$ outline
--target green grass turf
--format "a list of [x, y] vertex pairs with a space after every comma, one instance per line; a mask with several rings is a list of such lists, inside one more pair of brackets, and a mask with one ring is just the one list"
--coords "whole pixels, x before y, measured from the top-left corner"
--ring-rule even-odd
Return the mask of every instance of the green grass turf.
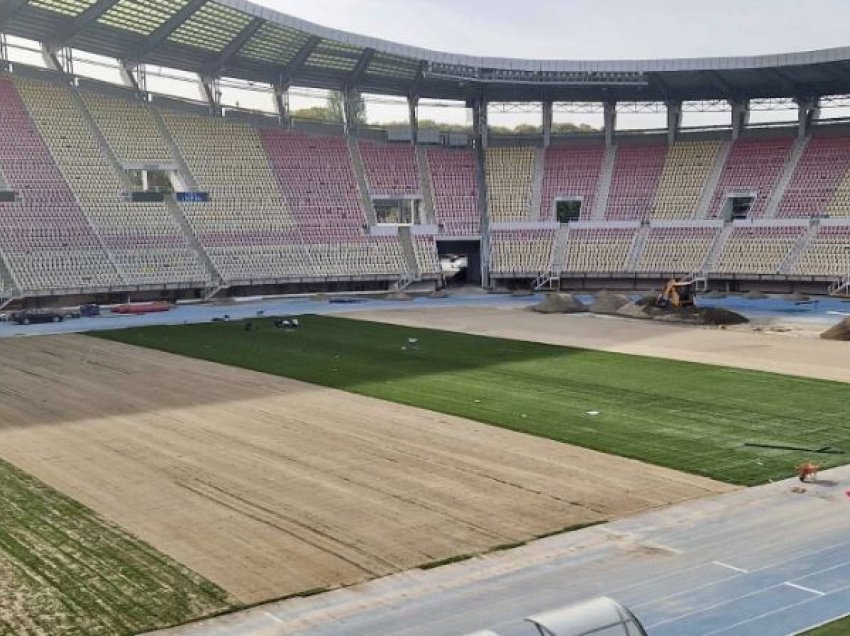
[[87, 636], [131, 634], [185, 622], [231, 607], [225, 592], [179, 564], [99, 518], [91, 511], [7, 463], [0, 461], [0, 618], [0, 634], [83, 635]]
[[805, 633], [803, 636], [846, 636], [850, 635], [850, 618], [846, 618]]
[[308, 316], [302, 319], [303, 329], [290, 334], [273, 328], [270, 320], [254, 321], [255, 331], [245, 332], [242, 323], [214, 323], [190, 326], [155, 327], [98, 333], [99, 337], [274, 374], [468, 418], [515, 430], [695, 473], [736, 484], [752, 485], [792, 475], [796, 464], [812, 458], [826, 467], [847, 463], [846, 455], [815, 455], [805, 452], [745, 448], [745, 442], [812, 448], [833, 447], [850, 450], [850, 422], [846, 416], [847, 384], [704, 365], [326, 317]]

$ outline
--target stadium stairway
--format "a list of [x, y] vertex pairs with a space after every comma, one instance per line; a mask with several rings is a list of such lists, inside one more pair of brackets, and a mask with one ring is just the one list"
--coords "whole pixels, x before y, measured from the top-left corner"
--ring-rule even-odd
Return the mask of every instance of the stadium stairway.
[[708, 218], [715, 193], [718, 187], [728, 158], [732, 147], [732, 143], [727, 141], [722, 143], [716, 154], [714, 165], [706, 182], [694, 215], [696, 219], [701, 220]]
[[422, 211], [424, 223], [430, 225], [437, 225], [434, 202], [433, 184], [431, 177], [425, 148], [417, 144], [415, 148], [415, 155], [420, 185], [422, 190], [423, 202], [423, 207]]
[[550, 268], [552, 272], [560, 276], [565, 264], [570, 232], [570, 228], [569, 224], [562, 224], [558, 231], [553, 252], [553, 260]]
[[788, 274], [792, 273], [803, 253], [811, 242], [813, 241], [819, 232], [820, 226], [819, 220], [813, 219], [807, 231], [798, 240], [788, 255], [780, 265], [779, 270], [779, 274]]
[[535, 152], [534, 163], [532, 177], [532, 188], [530, 200], [529, 220], [533, 222], [540, 221], [542, 216], [542, 211], [543, 187], [545, 172], [545, 158], [546, 156], [544, 148], [537, 148]]
[[188, 220], [183, 213], [173, 194], [171, 194], [165, 197], [165, 203], [168, 210], [171, 215], [180, 227], [189, 244], [198, 255], [206, 270], [211, 284], [210, 290], [214, 290], [213, 295], [226, 286], [224, 278], [215, 266], [209, 254], [200, 241]]
[[778, 210], [788, 188], [797, 170], [801, 160], [810, 141], [810, 136], [796, 141], [783, 170], [783, 172], [776, 186], [771, 194], [765, 211], [764, 218], [776, 218]]
[[185, 181], [186, 186], [190, 189], [196, 191], [200, 189], [196, 178], [190, 169], [171, 132], [162, 117], [158, 109], [148, 103], [147, 107], [153, 116], [153, 120], [159, 133], [178, 165], [181, 175]]
[[367, 221], [370, 227], [377, 225], [377, 218], [375, 208], [370, 195], [365, 173], [365, 169], [359, 146], [355, 137], [347, 137], [347, 143], [355, 175], [362, 206], [366, 215]]
[[401, 244], [405, 263], [409, 277], [416, 281], [421, 280], [421, 274], [411, 234], [411, 228], [408, 226], [402, 226], [398, 228], [398, 237]]
[[648, 224], [644, 224], [636, 233], [627, 264], [626, 269], [630, 272], [636, 271], [647, 242], [651, 228]]
[[617, 146], [613, 145], [607, 148], [603, 162], [593, 209], [591, 219], [594, 220], [603, 220], [608, 206], [608, 201], [612, 183], [617, 153]]
[[0, 310], [19, 296], [21, 288], [9, 264], [5, 254], [0, 253]]
[[705, 262], [705, 271], [711, 272], [715, 270], [722, 255], [725, 247], [734, 229], [732, 223], [725, 223], [724, 227], [718, 235], [711, 249]]

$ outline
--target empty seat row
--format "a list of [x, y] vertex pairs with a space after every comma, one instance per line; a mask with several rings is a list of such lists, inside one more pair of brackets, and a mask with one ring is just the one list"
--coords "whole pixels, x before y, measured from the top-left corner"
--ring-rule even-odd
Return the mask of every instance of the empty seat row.
[[493, 231], [491, 239], [491, 271], [495, 274], [525, 276], [536, 276], [541, 273], [551, 271], [557, 233], [555, 229], [527, 229], [525, 230], [505, 230]]
[[520, 221], [529, 220], [532, 202], [532, 189], [536, 154], [534, 148], [516, 147], [488, 148], [486, 155], [486, 172], [490, 218], [495, 221]]

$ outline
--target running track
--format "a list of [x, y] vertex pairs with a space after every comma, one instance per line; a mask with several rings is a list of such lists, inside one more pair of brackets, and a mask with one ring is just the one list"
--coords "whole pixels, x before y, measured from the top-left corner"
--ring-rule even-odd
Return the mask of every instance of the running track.
[[486, 628], [505, 636], [529, 636], [534, 633], [523, 617], [597, 595], [610, 595], [634, 610], [652, 636], [779, 636], [796, 633], [850, 613], [850, 472], [850, 466], [822, 473], [820, 485], [807, 485], [805, 494], [792, 492], [799, 482], [784, 482], [738, 492], [535, 542], [519, 549], [430, 571], [408, 573], [315, 597], [275, 603], [207, 622], [165, 632], [170, 636], [199, 636], [295, 634], [354, 636], [401, 635], [456, 636]]

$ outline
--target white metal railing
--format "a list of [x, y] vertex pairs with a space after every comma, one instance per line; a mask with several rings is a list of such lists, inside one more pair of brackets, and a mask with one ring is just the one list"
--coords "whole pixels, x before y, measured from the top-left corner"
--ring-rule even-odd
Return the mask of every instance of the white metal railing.
[[847, 276], [831, 284], [829, 290], [829, 295], [837, 297], [850, 297], [850, 273]]

